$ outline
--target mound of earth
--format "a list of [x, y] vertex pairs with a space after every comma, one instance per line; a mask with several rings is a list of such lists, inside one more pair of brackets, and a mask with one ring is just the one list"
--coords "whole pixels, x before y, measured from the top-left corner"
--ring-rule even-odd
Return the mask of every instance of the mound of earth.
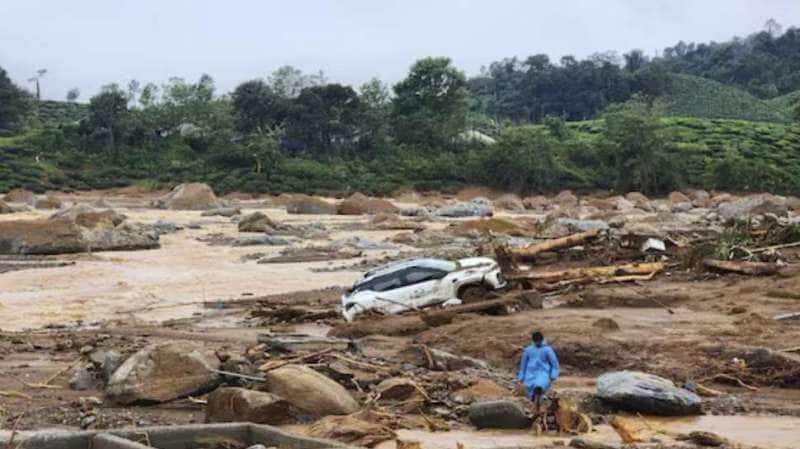
[[216, 196], [211, 188], [207, 184], [201, 183], [185, 183], [177, 186], [169, 193], [160, 198], [154, 202], [153, 206], [157, 208], [176, 210], [204, 210], [221, 207], [223, 204]]
[[13, 189], [6, 194], [2, 199], [7, 202], [12, 202], [25, 203], [33, 206], [36, 202], [36, 198], [34, 193], [30, 191], [23, 189]]
[[408, 230], [419, 231], [425, 228], [421, 223], [403, 219], [394, 214], [382, 213], [374, 216], [370, 223], [370, 228], [377, 230]]
[[337, 213], [341, 215], [360, 215], [367, 214], [390, 213], [398, 213], [399, 209], [387, 200], [375, 198], [370, 198], [360, 193], [356, 193], [351, 196], [340, 203], [337, 208]]
[[451, 226], [453, 233], [457, 235], [461, 235], [468, 234], [472, 232], [502, 234], [519, 237], [524, 236], [529, 236], [537, 233], [540, 227], [540, 223], [534, 219], [519, 219], [511, 220], [502, 218], [492, 217], [464, 221]]
[[100, 210], [84, 203], [79, 203], [69, 208], [56, 212], [49, 217], [50, 220], [66, 219], [74, 222], [78, 225], [86, 228], [95, 229], [99, 228], [104, 229], [112, 229], [119, 225], [126, 219], [125, 215], [120, 214], [113, 210]]
[[520, 197], [514, 194], [505, 194], [495, 199], [493, 203], [496, 208], [512, 211], [522, 211], [525, 209], [525, 205]]
[[286, 203], [286, 209], [289, 214], [317, 214], [321, 215], [336, 214], [337, 210], [337, 206], [319, 198], [313, 197], [306, 195], [299, 194], [297, 195], [292, 195]]
[[61, 201], [53, 196], [49, 195], [45, 198], [36, 200], [35, 205], [35, 209], [59, 209], [62, 205]]

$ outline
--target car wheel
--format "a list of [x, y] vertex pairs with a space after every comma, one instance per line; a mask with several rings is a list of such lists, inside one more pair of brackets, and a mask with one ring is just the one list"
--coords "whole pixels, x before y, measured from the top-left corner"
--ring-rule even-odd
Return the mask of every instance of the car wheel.
[[458, 292], [457, 297], [462, 300], [465, 304], [479, 302], [487, 299], [490, 295], [490, 289], [486, 286], [482, 284], [472, 284], [461, 287]]

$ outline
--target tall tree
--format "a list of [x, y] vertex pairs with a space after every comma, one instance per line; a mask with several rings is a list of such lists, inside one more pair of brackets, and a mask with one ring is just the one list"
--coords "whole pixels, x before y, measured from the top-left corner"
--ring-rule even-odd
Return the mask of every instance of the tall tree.
[[615, 105], [603, 116], [605, 124], [601, 141], [612, 162], [616, 176], [616, 189], [622, 192], [638, 190], [649, 194], [660, 193], [671, 190], [677, 186], [678, 170], [668, 152], [668, 145], [664, 128], [661, 122], [659, 113], [660, 105], [636, 98], [623, 105]]
[[395, 135], [400, 142], [428, 147], [432, 149], [450, 146], [456, 136], [465, 129], [468, 104], [465, 74], [453, 67], [449, 58], [442, 57], [434, 58], [429, 57], [418, 61], [411, 67], [409, 75], [394, 87], [395, 95], [393, 102], [392, 118]]
[[29, 113], [31, 112], [32, 106], [31, 96], [25, 91], [14, 84], [10, 79], [4, 69], [0, 68], [0, 132], [5, 131], [14, 131], [20, 127]]
[[360, 146], [367, 152], [373, 152], [379, 146], [384, 143], [388, 136], [389, 132], [389, 119], [391, 112], [391, 102], [390, 93], [387, 86], [377, 78], [374, 78], [363, 84], [359, 89], [359, 97], [363, 106], [364, 117], [363, 118], [364, 124], [363, 135], [359, 142]]
[[94, 132], [106, 135], [107, 147], [114, 156], [118, 159], [119, 155], [117, 143], [123, 132], [128, 113], [128, 95], [116, 85], [107, 86], [99, 93], [90, 99], [89, 107], [90, 115], [90, 122], [94, 128]]
[[290, 145], [308, 153], [318, 156], [338, 156], [353, 149], [359, 136], [363, 118], [363, 110], [359, 97], [351, 87], [337, 84], [329, 84], [322, 86], [316, 86], [303, 89], [293, 103], [290, 109], [287, 121], [286, 138]]
[[71, 102], [75, 102], [79, 97], [80, 95], [80, 91], [76, 86], [68, 91], [66, 97], [67, 101]]
[[275, 93], [271, 87], [264, 81], [259, 79], [244, 82], [237, 86], [231, 96], [233, 110], [236, 116], [237, 127], [244, 132], [264, 131], [281, 125], [286, 116], [289, 105], [289, 101]]

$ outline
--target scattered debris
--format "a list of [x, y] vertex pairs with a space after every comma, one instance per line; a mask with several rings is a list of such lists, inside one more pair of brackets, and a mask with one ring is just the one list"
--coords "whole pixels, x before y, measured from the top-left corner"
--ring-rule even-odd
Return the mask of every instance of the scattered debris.
[[314, 423], [309, 429], [309, 434], [316, 437], [332, 439], [342, 442], [352, 444], [359, 447], [373, 447], [384, 441], [396, 439], [396, 434], [388, 427], [379, 423], [369, 422], [358, 418], [357, 415], [348, 415], [346, 416], [327, 416]]
[[705, 259], [702, 264], [707, 268], [715, 271], [735, 273], [746, 275], [754, 275], [761, 276], [772, 275], [777, 273], [784, 267], [778, 263], [757, 262], [753, 262], [733, 260], [723, 260]]
[[303, 416], [303, 412], [298, 409], [285, 399], [270, 393], [234, 387], [225, 387], [217, 389], [208, 396], [206, 411], [206, 422], [251, 422], [259, 424], [281, 425], [297, 422]]

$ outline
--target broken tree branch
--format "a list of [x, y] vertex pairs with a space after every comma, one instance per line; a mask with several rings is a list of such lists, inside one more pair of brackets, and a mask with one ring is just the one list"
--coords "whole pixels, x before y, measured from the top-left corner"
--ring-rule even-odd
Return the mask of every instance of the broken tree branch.
[[283, 360], [279, 361], [270, 361], [263, 364], [259, 367], [259, 371], [269, 371], [291, 364], [318, 357], [333, 351], [334, 348], [328, 348], [323, 350], [288, 359]]
[[[547, 271], [531, 270], [510, 275], [510, 279], [521, 280], [555, 282], [556, 281], [580, 279], [585, 278], [593, 279], [606, 278], [620, 278], [624, 276], [635, 275], [652, 275], [664, 270], [665, 266], [660, 262], [650, 262], [652, 263], [626, 264], [609, 266], [589, 267], [585, 267], [553, 271]], [[632, 280], [642, 280], [637, 277]]]
[[564, 237], [533, 244], [523, 248], [510, 250], [512, 257], [516, 260], [522, 261], [529, 260], [541, 253], [576, 246], [584, 243], [597, 237], [601, 231], [598, 229], [579, 233]]
[[753, 391], [758, 391], [759, 389], [751, 385], [747, 384], [740, 379], [730, 375], [720, 373], [700, 380], [699, 382], [706, 383], [704, 382], [713, 381], [737, 385], [748, 390]]
[[742, 261], [732, 260], [728, 261], [712, 259], [705, 259], [702, 264], [707, 268], [716, 271], [727, 272], [748, 275], [771, 275], [776, 273], [783, 267], [775, 263]]

